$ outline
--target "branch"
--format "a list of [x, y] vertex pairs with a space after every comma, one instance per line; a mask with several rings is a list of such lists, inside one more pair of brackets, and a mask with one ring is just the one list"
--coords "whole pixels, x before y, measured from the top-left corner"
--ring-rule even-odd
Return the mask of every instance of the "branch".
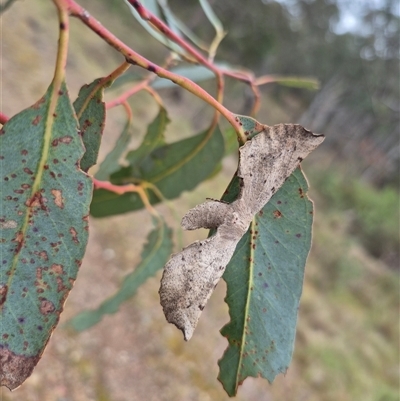
[[162, 78], [168, 79], [205, 101], [221, 113], [234, 128], [241, 143], [246, 143], [246, 138], [242, 128], [236, 119], [235, 115], [226, 108], [217, 100], [195, 83], [184, 77], [169, 71], [151, 62], [137, 53], [105, 28], [84, 9], [73, 0], [58, 0], [66, 5], [71, 15], [80, 19], [86, 25], [109, 44], [123, 55], [129, 63], [139, 66], [153, 73]]

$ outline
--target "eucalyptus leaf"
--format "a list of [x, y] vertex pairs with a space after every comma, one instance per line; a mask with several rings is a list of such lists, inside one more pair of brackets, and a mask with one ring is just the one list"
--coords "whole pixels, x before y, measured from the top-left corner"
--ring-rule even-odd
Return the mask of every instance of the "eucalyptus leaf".
[[[217, 126], [213, 132], [205, 131], [192, 137], [156, 148], [138, 163], [135, 162], [112, 175], [111, 179], [113, 183], [121, 185], [129, 183], [144, 184], [148, 183], [157, 188], [156, 192], [149, 186], [147, 190], [150, 203], [154, 204], [161, 201], [160, 194], [167, 199], [177, 198], [182, 192], [191, 190], [210, 176], [224, 155], [224, 141], [220, 131]], [[94, 191], [93, 200], [91, 206], [91, 214], [96, 217], [103, 217], [137, 210], [143, 208], [143, 204], [138, 194], [134, 192], [121, 195], [102, 189]]]
[[[308, 184], [299, 168], [290, 177], [279, 190], [255, 217], [248, 231], [238, 244], [234, 255], [227, 267], [223, 277], [227, 284], [227, 295], [225, 299], [229, 307], [230, 321], [221, 331], [222, 335], [228, 339], [229, 345], [219, 363], [220, 368], [219, 379], [230, 396], [234, 396], [239, 385], [248, 377], [263, 377], [272, 382], [277, 374], [286, 372], [292, 357], [296, 328], [298, 308], [301, 294], [306, 260], [310, 249], [313, 214], [313, 204], [307, 197]], [[236, 179], [222, 199], [227, 200], [234, 197], [238, 190], [238, 183]]]
[[[89, 85], [85, 85], [80, 89], [78, 97], [73, 104], [79, 123], [80, 131], [86, 151], [80, 162], [81, 169], [86, 172], [96, 163], [100, 146], [105, 123], [105, 113], [106, 115], [105, 104], [103, 98], [104, 86], [100, 84], [105, 78], [98, 78]], [[111, 85], [107, 82], [107, 86]]]
[[78, 125], [65, 83], [51, 85], [44, 96], [37, 103], [13, 117], [0, 129], [0, 152], [2, 183], [0, 206], [0, 252], [2, 259], [0, 270], [0, 359], [2, 363], [0, 370], [0, 384], [12, 389], [17, 387], [28, 377], [39, 360], [50, 337], [59, 320], [66, 299], [76, 278], [85, 250], [88, 238], [88, 218], [92, 187], [91, 179], [79, 169], [79, 162], [84, 153], [83, 143], [78, 131]]

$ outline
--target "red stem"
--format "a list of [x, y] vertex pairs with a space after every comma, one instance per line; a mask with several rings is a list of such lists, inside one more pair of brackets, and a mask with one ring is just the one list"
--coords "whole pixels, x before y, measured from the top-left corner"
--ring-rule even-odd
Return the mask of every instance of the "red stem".
[[139, 191], [139, 187], [133, 184], [121, 185], [122, 186], [112, 184], [111, 182], [98, 180], [93, 177], [92, 179], [95, 189], [104, 189], [117, 194], [120, 195], [124, 194], [128, 192], [137, 192]]
[[78, 18], [91, 29], [113, 47], [126, 57], [127, 61], [132, 64], [137, 65], [154, 73], [159, 77], [168, 79], [182, 87], [208, 103], [222, 114], [234, 128], [237, 133], [239, 141], [245, 144], [246, 138], [242, 128], [234, 115], [217, 100], [195, 83], [184, 77], [173, 73], [151, 62], [134, 51], [105, 28], [84, 9], [73, 0], [61, 0], [66, 4], [71, 15]]
[[[222, 103], [224, 91], [224, 82], [223, 75], [219, 68], [217, 67], [199, 52], [172, 31], [164, 22], [144, 7], [143, 7], [139, 1], [135, 0], [127, 0], [138, 13], [142, 19], [149, 22], [168, 38], [180, 46], [190, 54], [201, 64], [205, 66], [212, 71], [216, 75], [217, 83], [217, 93], [216, 98], [219, 103]], [[211, 127], [217, 124], [219, 117], [218, 113], [215, 114]]]
[[0, 124], [4, 124], [3, 125], [9, 120], [9, 117], [4, 114], [0, 112]]
[[106, 103], [106, 109], [110, 109], [123, 103], [131, 96], [136, 93], [144, 89], [148, 84], [148, 79], [146, 79], [133, 87], [115, 99], [111, 101]]
[[141, 17], [143, 19], [149, 22], [157, 28], [161, 33], [184, 49], [196, 59], [200, 64], [204, 65], [216, 74], [220, 74], [220, 70], [215, 66], [206, 58], [199, 52], [177, 35], [161, 20], [144, 7], [142, 5], [139, 1], [135, 0], [128, 0], [128, 3], [132, 5]]

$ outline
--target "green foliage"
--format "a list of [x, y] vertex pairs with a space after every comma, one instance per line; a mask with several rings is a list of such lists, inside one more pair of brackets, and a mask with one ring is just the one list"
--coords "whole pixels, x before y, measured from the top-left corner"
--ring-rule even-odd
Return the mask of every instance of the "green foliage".
[[86, 172], [96, 163], [99, 150], [105, 122], [105, 105], [103, 101], [103, 93], [104, 87], [101, 83], [103, 78], [97, 79], [89, 85], [84, 85], [80, 90], [78, 97], [73, 105], [79, 122], [80, 131], [86, 151], [80, 162], [81, 169]]
[[[149, 183], [148, 190], [149, 201], [153, 204], [161, 201], [160, 194], [167, 199], [177, 198], [183, 191], [193, 189], [212, 174], [224, 155], [224, 142], [220, 131], [217, 126], [214, 131], [207, 130], [192, 137], [170, 144], [160, 146], [152, 151], [143, 158], [138, 158], [139, 153], [143, 157], [143, 152], [136, 150], [126, 157], [131, 159], [131, 164], [121, 169], [111, 176], [112, 182], [116, 184], [132, 183]], [[121, 195], [101, 189], [94, 192], [91, 208], [91, 214], [96, 217], [103, 217], [140, 209], [144, 206], [139, 195], [135, 193], [129, 193]]]
[[368, 184], [358, 179], [347, 176], [343, 177], [340, 173], [330, 172], [332, 173], [315, 174], [315, 179], [321, 194], [325, 198], [326, 206], [332, 210], [332, 207], [338, 210], [347, 212], [350, 220], [350, 230], [375, 257], [382, 257], [392, 264], [397, 265], [397, 261], [399, 257], [398, 245], [399, 235], [399, 211], [398, 194], [395, 188], [388, 186], [381, 189], [377, 189]]
[[49, 87], [44, 97], [31, 107], [11, 118], [2, 128], [0, 138], [3, 184], [1, 195], [1, 232], [0, 251], [2, 258], [0, 277], [0, 303], [1, 307], [0, 324], [1, 347], [21, 357], [34, 358], [25, 362], [28, 371], [34, 368], [32, 364], [38, 360], [53, 330], [57, 324], [65, 301], [77, 275], [85, 250], [88, 237], [88, 227], [87, 223], [92, 186], [90, 178], [76, 167], [84, 151], [77, 128], [77, 124], [64, 82], [60, 90]]
[[119, 290], [111, 297], [102, 302], [96, 310], [91, 310], [83, 311], [68, 322], [69, 325], [78, 331], [86, 330], [99, 322], [105, 314], [112, 314], [117, 312], [121, 304], [134, 296], [137, 290], [148, 278], [152, 276], [165, 265], [172, 251], [171, 229], [169, 229], [163, 220], [154, 218], [153, 220], [154, 228], [150, 233], [141, 255], [141, 260], [135, 270], [126, 276], [123, 281]]
[[[220, 369], [219, 379], [230, 396], [235, 395], [238, 387], [248, 376], [257, 377], [261, 375], [272, 382], [278, 373], [285, 373], [292, 357], [299, 301], [301, 295], [305, 264], [311, 243], [312, 205], [306, 195], [308, 187], [302, 172], [298, 168], [255, 218], [247, 233], [240, 241], [223, 277], [227, 284], [227, 300], [231, 321], [221, 330], [221, 334], [229, 340], [229, 346], [219, 363]], [[228, 202], [235, 198], [238, 192], [238, 180], [234, 178], [223, 198]]]
[[110, 175], [115, 172], [119, 170], [120, 166], [120, 160], [125, 152], [130, 142], [131, 138], [131, 122], [129, 118], [117, 140], [113, 149], [109, 152], [101, 163], [98, 170], [95, 175], [96, 179], [103, 180], [109, 179]]

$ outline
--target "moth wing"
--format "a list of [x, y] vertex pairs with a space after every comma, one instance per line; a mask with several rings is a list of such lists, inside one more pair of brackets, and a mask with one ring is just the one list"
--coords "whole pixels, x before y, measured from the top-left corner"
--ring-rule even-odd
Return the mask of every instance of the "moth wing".
[[324, 140], [324, 136], [315, 134], [299, 125], [291, 124], [281, 124], [271, 127], [265, 126], [264, 130], [253, 138], [240, 148], [240, 156], [238, 174], [243, 179], [242, 186], [241, 197], [246, 203], [253, 214], [257, 213], [270, 199], [277, 190], [282, 186], [285, 181], [299, 165], [302, 160]]
[[171, 257], [164, 269], [159, 292], [161, 304], [167, 321], [174, 324], [183, 332], [186, 341], [191, 338], [200, 316], [215, 287], [224, 273], [225, 269], [233, 254], [238, 240], [228, 240], [221, 237], [217, 232], [214, 236], [202, 241], [197, 241]]

